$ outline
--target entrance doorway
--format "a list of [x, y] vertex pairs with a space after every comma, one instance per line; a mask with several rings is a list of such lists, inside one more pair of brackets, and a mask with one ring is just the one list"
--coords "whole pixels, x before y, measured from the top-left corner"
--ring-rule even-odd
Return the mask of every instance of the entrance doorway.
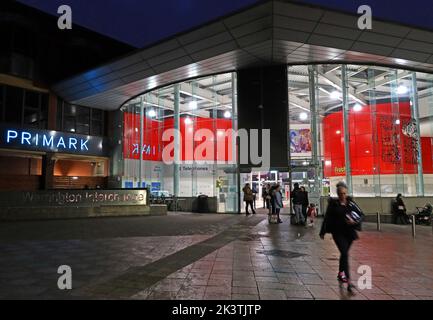
[[[242, 189], [246, 183], [249, 183], [255, 195], [255, 208], [265, 208], [265, 204], [262, 197], [263, 191], [267, 184], [274, 185], [278, 184], [281, 186], [281, 190], [283, 194], [283, 203], [286, 209], [290, 204], [290, 189], [289, 174], [288, 172], [270, 171], [253, 171], [250, 173], [245, 173], [241, 174], [241, 208], [243, 212], [245, 209], [245, 204], [243, 201], [243, 196]], [[288, 210], [284, 210], [284, 212], [288, 212]]]

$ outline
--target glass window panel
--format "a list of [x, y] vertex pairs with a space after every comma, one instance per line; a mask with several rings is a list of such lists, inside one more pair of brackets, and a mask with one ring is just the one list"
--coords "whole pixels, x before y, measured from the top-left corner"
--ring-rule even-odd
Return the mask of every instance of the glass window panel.
[[21, 125], [22, 121], [23, 101], [23, 89], [7, 86], [6, 89], [6, 122], [14, 123]]

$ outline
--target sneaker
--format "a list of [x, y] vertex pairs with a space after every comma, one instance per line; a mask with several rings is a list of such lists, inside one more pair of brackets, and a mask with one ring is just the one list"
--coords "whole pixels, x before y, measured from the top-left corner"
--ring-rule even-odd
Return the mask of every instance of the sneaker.
[[278, 223], [282, 223], [282, 220], [280, 219], [279, 218]]
[[344, 272], [340, 272], [337, 277], [338, 281], [342, 283], [347, 283], [348, 281], [347, 277], [345, 276]]
[[356, 288], [353, 284], [349, 283], [347, 287], [348, 292], [352, 294], [354, 293], [354, 291]]

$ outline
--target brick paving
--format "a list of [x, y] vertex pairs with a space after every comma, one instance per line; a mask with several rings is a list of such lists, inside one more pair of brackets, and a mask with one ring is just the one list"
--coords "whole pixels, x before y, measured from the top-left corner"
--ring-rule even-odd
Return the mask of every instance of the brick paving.
[[[417, 238], [412, 239], [410, 227], [406, 226], [382, 225], [382, 232], [376, 232], [374, 224], [365, 223], [360, 240], [355, 242], [351, 251], [351, 269], [355, 285], [359, 275], [357, 271], [360, 265], [369, 265], [372, 270], [372, 289], [358, 290], [354, 296], [349, 295], [337, 285], [338, 252], [329, 234], [323, 242], [318, 236], [318, 223], [314, 229], [289, 225], [289, 216], [283, 216], [283, 224], [269, 225], [264, 214], [254, 216], [210, 214], [171, 214], [165, 217], [104, 218], [96, 219], [0, 223], [0, 299], [115, 299], [260, 300], [340, 299], [365, 300], [433, 300], [433, 239], [431, 227], [417, 227]], [[57, 268], [61, 265], [71, 265], [73, 277], [73, 289], [62, 291], [57, 288]]]

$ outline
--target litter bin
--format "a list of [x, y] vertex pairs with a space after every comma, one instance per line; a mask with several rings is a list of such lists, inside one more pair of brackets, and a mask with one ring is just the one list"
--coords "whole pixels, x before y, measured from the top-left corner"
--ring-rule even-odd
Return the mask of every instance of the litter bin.
[[202, 213], [209, 213], [209, 207], [208, 196], [206, 195], [199, 195], [197, 198], [197, 212]]

